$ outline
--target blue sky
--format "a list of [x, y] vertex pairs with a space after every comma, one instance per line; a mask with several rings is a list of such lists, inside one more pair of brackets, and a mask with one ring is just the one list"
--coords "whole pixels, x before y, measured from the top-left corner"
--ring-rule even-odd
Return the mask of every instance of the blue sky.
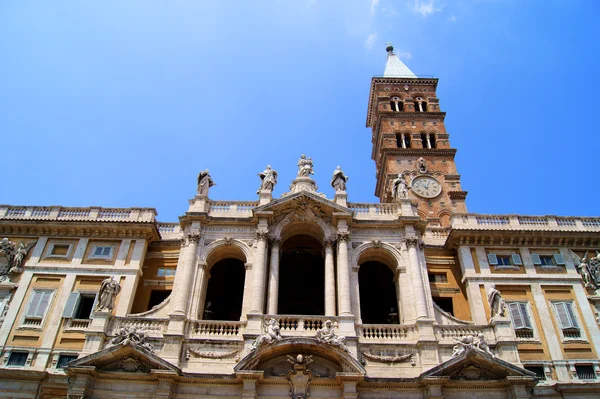
[[0, 164], [5, 174], [0, 203], [19, 205], [45, 205], [125, 207], [138, 206], [156, 207], [161, 221], [174, 221], [187, 210], [187, 202], [195, 193], [197, 172], [208, 167], [217, 185], [210, 191], [213, 199], [257, 200], [258, 174], [268, 163], [280, 173], [275, 197], [286, 191], [295, 174], [297, 158], [304, 152], [313, 158], [319, 191], [334, 196], [328, 181], [337, 164], [350, 176], [348, 188], [350, 202], [374, 202], [375, 167], [371, 157], [370, 131], [365, 124], [370, 78], [384, 73], [386, 42], [392, 42], [403, 61], [417, 74], [439, 77], [438, 94], [453, 148], [458, 148], [457, 163], [470, 212], [575, 215], [600, 215], [598, 169], [600, 149], [596, 113], [600, 105], [597, 75], [600, 2], [569, 0], [443, 0], [151, 1], [5, 1], [0, 2], [0, 97], [2, 145]]

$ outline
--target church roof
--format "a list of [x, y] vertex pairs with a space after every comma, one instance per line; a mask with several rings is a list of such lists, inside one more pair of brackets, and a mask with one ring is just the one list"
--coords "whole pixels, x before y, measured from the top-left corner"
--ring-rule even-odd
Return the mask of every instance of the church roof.
[[386, 49], [388, 53], [386, 65], [383, 77], [391, 77], [414, 78], [418, 78], [397, 56], [393, 51], [394, 50], [393, 46], [389, 45]]

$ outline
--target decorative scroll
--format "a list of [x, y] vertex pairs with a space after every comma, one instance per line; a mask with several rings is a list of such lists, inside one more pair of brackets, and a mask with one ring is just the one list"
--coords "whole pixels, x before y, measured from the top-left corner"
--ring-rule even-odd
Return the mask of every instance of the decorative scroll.
[[376, 355], [368, 352], [363, 352], [362, 355], [369, 360], [384, 363], [399, 363], [404, 362], [408, 360], [414, 365], [414, 358], [413, 354], [407, 354], [391, 356], [380, 355]]
[[[191, 348], [187, 348], [186, 351], [185, 360], [189, 360], [192, 355], [195, 357], [211, 359], [223, 359], [232, 357], [238, 354], [241, 349], [237, 349], [233, 351], [229, 352], [221, 352], [199, 351]], [[236, 356], [236, 361], [239, 360], [239, 356]]]

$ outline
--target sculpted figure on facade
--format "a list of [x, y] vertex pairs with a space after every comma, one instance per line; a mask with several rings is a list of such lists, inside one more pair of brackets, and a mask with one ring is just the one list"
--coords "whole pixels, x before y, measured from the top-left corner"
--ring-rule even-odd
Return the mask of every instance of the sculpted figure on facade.
[[141, 329], [134, 327], [122, 327], [116, 332], [116, 336], [112, 338], [109, 342], [108, 347], [119, 345], [126, 345], [130, 343], [134, 344], [147, 350], [154, 353], [154, 346], [147, 341], [147, 335], [145, 331]]
[[23, 263], [25, 258], [31, 249], [37, 242], [37, 240], [26, 244], [22, 243], [18, 244], [18, 245], [11, 241], [7, 238], [3, 238], [0, 244], [0, 252], [4, 254], [8, 259], [7, 268], [3, 270], [0, 270], [0, 275], [5, 275], [8, 273], [22, 273], [23, 269]]
[[115, 300], [117, 296], [121, 290], [120, 284], [112, 277], [106, 279], [102, 281], [99, 292], [99, 298], [97, 306], [94, 310], [97, 311], [105, 310], [112, 311], [115, 306]]
[[459, 339], [455, 338], [456, 345], [453, 348], [452, 358], [458, 356], [466, 351], [466, 350], [474, 348], [476, 343], [475, 337], [471, 335], [465, 335]]
[[273, 317], [264, 323], [264, 333], [257, 337], [253, 343], [251, 347], [251, 351], [255, 351], [263, 345], [267, 344], [271, 344], [277, 341], [281, 341], [282, 337], [280, 333], [280, 327], [278, 322]]
[[288, 355], [288, 361], [293, 365], [291, 370], [288, 371], [286, 375], [288, 381], [290, 385], [290, 390], [289, 394], [292, 399], [306, 399], [310, 396], [309, 387], [313, 379], [313, 373], [307, 367], [312, 361], [312, 356], [304, 356], [300, 354], [295, 358]]
[[584, 282], [584, 284], [586, 288], [596, 288], [594, 281], [590, 273], [588, 264], [587, 263], [585, 258], [584, 258], [578, 267], [579, 274], [580, 274]]
[[345, 350], [347, 350], [345, 343], [345, 337], [342, 337], [335, 334], [333, 324], [331, 320], [326, 320], [323, 325], [323, 328], [317, 330], [316, 338], [319, 342], [337, 346]]
[[427, 167], [426, 160], [422, 157], [418, 159], [417, 162], [418, 171], [423, 174], [427, 173]]
[[346, 191], [346, 183], [349, 178], [345, 175], [340, 166], [337, 166], [333, 173], [330, 185], [335, 189], [336, 192], [341, 192]]
[[267, 165], [266, 169], [262, 172], [257, 175], [261, 178], [261, 185], [257, 193], [257, 194], [261, 191], [272, 191], [277, 183], [278, 174], [275, 170], [271, 169], [271, 165]]
[[304, 177], [309, 177], [314, 174], [313, 166], [313, 162], [311, 158], [306, 156], [305, 154], [302, 154], [300, 159], [298, 160], [298, 164], [297, 164], [299, 169], [297, 174], [297, 178]]
[[477, 339], [476, 345], [475, 347], [480, 350], [488, 354], [493, 357], [495, 357], [495, 356], [489, 347], [483, 333], [479, 333]]
[[491, 313], [491, 319], [494, 319], [496, 317], [504, 317], [506, 314], [506, 304], [499, 291], [497, 290], [495, 285], [492, 285], [490, 292], [488, 294], [488, 301]]
[[408, 184], [405, 179], [403, 175], [398, 175], [392, 182], [392, 196], [394, 200], [398, 202], [402, 199], [408, 198]]
[[197, 179], [197, 191], [198, 195], [204, 196], [208, 196], [209, 191], [210, 187], [214, 186], [215, 184], [210, 175], [208, 169], [200, 172]]

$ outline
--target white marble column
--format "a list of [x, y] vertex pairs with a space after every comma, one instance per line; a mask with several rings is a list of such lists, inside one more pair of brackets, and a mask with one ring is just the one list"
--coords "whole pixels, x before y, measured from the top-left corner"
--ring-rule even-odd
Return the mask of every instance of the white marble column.
[[268, 299], [267, 314], [277, 314], [278, 310], [279, 277], [280, 246], [281, 242], [279, 239], [275, 238], [271, 240], [270, 265], [268, 288]]
[[338, 289], [340, 294], [339, 315], [351, 315], [352, 313], [351, 309], [350, 290], [350, 274], [348, 258], [348, 250], [349, 232], [339, 232], [337, 236], [338, 240], [338, 264], [339, 274]]
[[210, 277], [210, 273], [208, 272], [206, 263], [200, 263], [198, 269], [198, 273], [196, 277], [197, 285], [199, 290], [198, 297], [198, 318], [204, 321], [204, 311], [206, 300], [206, 295], [207, 291], [208, 281]]
[[327, 239], [324, 241], [325, 249], [325, 316], [336, 316], [336, 304], [335, 281], [335, 277], [333, 247], [335, 241], [331, 239]]
[[200, 238], [200, 234], [187, 234], [184, 244], [182, 247], [182, 262], [180, 266], [178, 266], [176, 276], [173, 287], [173, 313], [183, 315], [187, 313], [188, 301], [191, 296], [190, 294], [195, 269], [197, 248]]
[[417, 251], [420, 241], [417, 237], [407, 237], [405, 241], [408, 250], [409, 260], [409, 264], [411, 269], [412, 281], [415, 293], [415, 306], [417, 319], [429, 317], [427, 310], [427, 299], [425, 295], [425, 288], [423, 282], [423, 277]]
[[265, 287], [267, 255], [267, 248], [268, 232], [263, 230], [256, 233], [257, 244], [253, 274], [252, 293], [251, 308], [250, 313], [259, 314], [263, 313], [264, 309], [265, 295]]

